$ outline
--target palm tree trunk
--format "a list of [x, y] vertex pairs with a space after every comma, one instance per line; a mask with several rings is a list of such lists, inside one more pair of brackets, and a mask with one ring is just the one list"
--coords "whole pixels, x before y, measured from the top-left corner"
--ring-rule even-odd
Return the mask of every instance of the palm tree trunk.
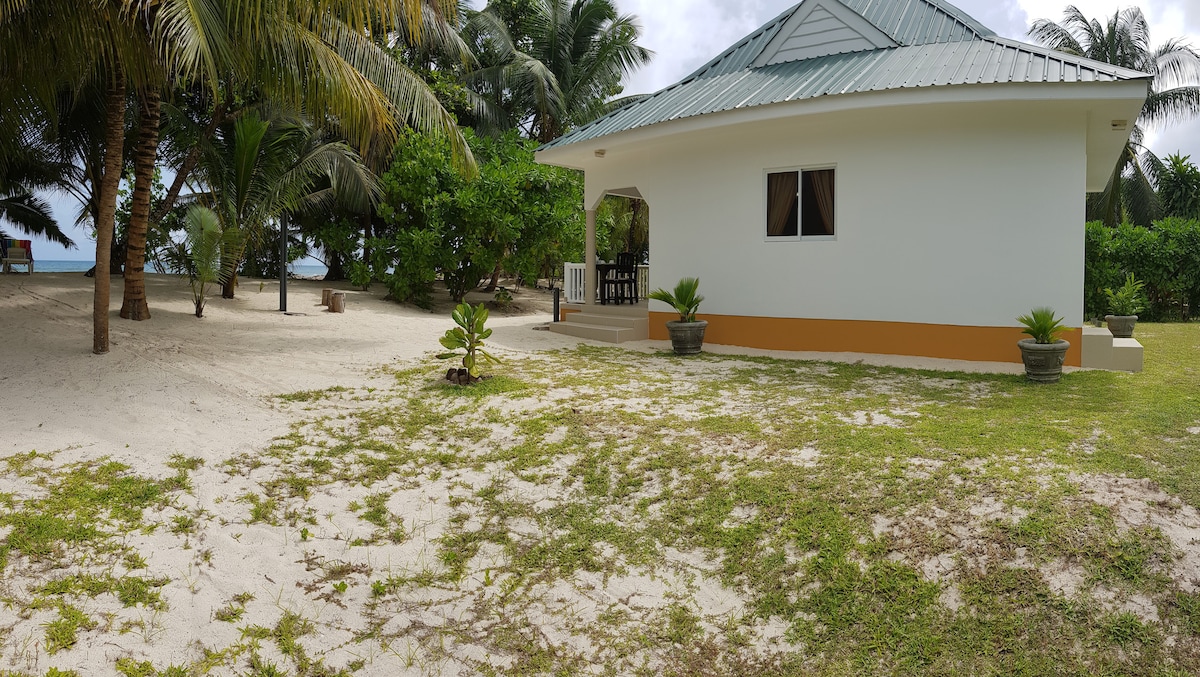
[[224, 104], [218, 103], [215, 107], [212, 117], [202, 136], [202, 140], [194, 145], [188, 152], [180, 166], [172, 183], [159, 207], [151, 214], [150, 222], [156, 225], [160, 223], [173, 208], [187, 180], [199, 164], [200, 156], [200, 149], [203, 143], [214, 135], [216, 130], [226, 119]]
[[498, 261], [490, 277], [489, 282], [484, 291], [488, 293], [495, 292], [498, 286], [498, 282], [502, 271], [502, 267], [501, 262]]
[[113, 81], [107, 94], [106, 109], [106, 139], [104, 151], [104, 169], [101, 177], [98, 216], [96, 223], [96, 243], [93, 320], [94, 328], [93, 353], [104, 354], [109, 351], [110, 254], [114, 228], [117, 197], [122, 172], [126, 94], [123, 74], [118, 71], [113, 77]]
[[233, 272], [222, 285], [222, 298], [231, 299], [235, 299], [235, 292], [238, 282], [238, 272], [242, 265], [242, 253], [238, 253], [234, 258]]
[[120, 312], [120, 317], [137, 321], [151, 319], [145, 292], [145, 256], [153, 178], [156, 164], [159, 137], [160, 95], [155, 89], [146, 91], [142, 105], [137, 146], [134, 160], [135, 174], [129, 227], [127, 234], [123, 303]]

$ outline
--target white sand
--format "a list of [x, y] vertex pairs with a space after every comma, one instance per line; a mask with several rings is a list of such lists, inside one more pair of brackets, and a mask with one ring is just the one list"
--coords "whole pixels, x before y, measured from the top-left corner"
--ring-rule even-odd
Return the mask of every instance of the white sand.
[[[135, 465], [162, 460], [177, 452], [220, 459], [263, 448], [270, 439], [287, 430], [288, 417], [270, 407], [264, 396], [340, 385], [354, 387], [368, 380], [372, 368], [442, 350], [436, 339], [452, 325], [446, 312], [435, 314], [385, 301], [381, 285], [362, 293], [341, 282], [328, 285], [347, 292], [347, 311], [343, 314], [327, 313], [319, 304], [322, 282], [292, 281], [288, 287], [288, 310], [304, 314], [287, 316], [279, 312], [278, 282], [242, 281], [236, 300], [209, 298], [204, 318], [195, 318], [187, 282], [172, 276], [148, 275], [151, 320], [136, 323], [118, 318], [123, 280], [112, 278], [111, 349], [107, 355], [91, 354], [92, 281], [77, 273], [0, 276], [0, 413], [5, 421], [0, 453], [71, 448], [84, 457], [104, 454]], [[545, 314], [508, 316], [495, 314], [489, 324], [496, 328], [491, 344], [519, 352], [577, 344], [577, 340], [531, 329], [551, 318]]]
[[[106, 457], [128, 464], [139, 474], [160, 477], [174, 473], [165, 465], [172, 454], [202, 457], [206, 466], [193, 475], [195, 487], [172, 507], [182, 515], [201, 510], [226, 529], [203, 529], [182, 549], [179, 536], [160, 531], [129, 536], [128, 544], [149, 555], [150, 573], [173, 578], [162, 591], [170, 611], [88, 608], [88, 613], [124, 622], [140, 613], [140, 630], [127, 634], [88, 632], [75, 647], [49, 657], [39, 641], [56, 612], [44, 609], [14, 620], [0, 612], [0, 666], [42, 675], [49, 666], [79, 670], [81, 675], [114, 674], [109, 666], [122, 655], [160, 666], [197, 660], [199, 646], [222, 647], [238, 641], [236, 625], [212, 620], [233, 594], [248, 591], [256, 595], [244, 621], [272, 626], [284, 611], [296, 611], [321, 624], [314, 646], [338, 666], [360, 657], [369, 675], [458, 673], [463, 664], [412, 664], [407, 647], [379, 645], [361, 657], [351, 635], [365, 629], [366, 619], [297, 587], [318, 577], [306, 567], [305, 557], [352, 560], [382, 579], [387, 571], [418, 570], [436, 557], [428, 545], [442, 533], [450, 513], [445, 500], [459, 486], [487, 486], [490, 470], [422, 479], [418, 486], [394, 493], [391, 510], [406, 514], [410, 503], [421, 515], [406, 526], [417, 536], [398, 546], [347, 550], [346, 543], [363, 525], [345, 507], [368, 490], [314, 496], [312, 503], [322, 517], [309, 540], [292, 529], [244, 523], [247, 506], [236, 499], [259, 479], [229, 475], [218, 468], [226, 460], [257, 454], [307, 415], [302, 407], [278, 407], [270, 395], [340, 386], [355, 388], [386, 380], [377, 368], [439, 352], [438, 337], [451, 326], [444, 301], [435, 314], [385, 301], [380, 286], [366, 294], [335, 283], [348, 294], [345, 314], [326, 313], [318, 303], [323, 282], [289, 283], [289, 309], [302, 314], [286, 316], [278, 311], [278, 282], [243, 281], [236, 300], [210, 299], [203, 319], [193, 317], [189, 286], [177, 277], [149, 276], [148, 289], [152, 320], [137, 323], [117, 318], [123, 280], [113, 277], [110, 354], [91, 355], [91, 280], [75, 273], [0, 276], [0, 414], [4, 419], [0, 457], [35, 450], [56, 453], [54, 465]], [[564, 609], [531, 607], [529, 615], [576, 613], [581, 626], [590, 626], [592, 611], [619, 599], [631, 609], [657, 609], [684, 587], [696, 587], [706, 623], [742, 613], [735, 593], [696, 573], [708, 566], [697, 553], [679, 553], [681, 576], [651, 580], [639, 575], [589, 583], [595, 593], [548, 592], [539, 604], [562, 597]], [[579, 344], [576, 339], [533, 329], [549, 319], [549, 296], [529, 291], [517, 299], [529, 314], [493, 315], [491, 345], [503, 353], [527, 353]], [[487, 586], [473, 578], [444, 600], [421, 598], [411, 607], [382, 608], [393, 624], [442, 623], [466, 613], [458, 608]], [[769, 353], [783, 357], [807, 357], [928, 368], [968, 369], [972, 364], [878, 356]], [[354, 576], [346, 599], [354, 610], [368, 601], [370, 580]], [[37, 580], [11, 580], [11, 567], [0, 578], [0, 595], [30, 588]], [[666, 350], [667, 342], [639, 341], [625, 346], [644, 351]], [[764, 642], [783, 633], [769, 624], [755, 633]], [[461, 645], [450, 653], [467, 657], [487, 648]], [[207, 550], [211, 565], [198, 558]]]
[[[432, 313], [383, 300], [384, 290], [378, 284], [369, 292], [355, 291], [343, 282], [329, 285], [347, 292], [347, 313], [327, 313], [318, 303], [323, 282], [293, 281], [289, 284], [289, 310], [303, 315], [280, 314], [277, 281], [243, 280], [236, 300], [209, 299], [204, 318], [194, 318], [189, 287], [176, 276], [149, 275], [147, 286], [152, 319], [138, 323], [118, 318], [123, 280], [112, 279], [111, 349], [108, 355], [91, 354], [91, 280], [75, 272], [31, 275], [0, 275], [0, 411], [6, 422], [0, 452], [76, 448], [81, 455], [107, 454], [124, 462], [153, 462], [180, 451], [219, 459], [260, 448], [287, 428], [287, 418], [265, 403], [264, 396], [296, 391], [363, 384], [372, 368], [442, 350], [436, 340], [450, 325], [447, 312]], [[526, 291], [524, 305], [538, 314], [493, 316], [493, 345], [505, 350], [527, 352], [576, 345], [581, 340], [531, 329], [549, 320], [549, 295]], [[1021, 365], [845, 353], [795, 353], [706, 345], [706, 351], [947, 370], [1019, 372]], [[664, 341], [635, 341], [622, 346], [643, 352], [669, 349]]]

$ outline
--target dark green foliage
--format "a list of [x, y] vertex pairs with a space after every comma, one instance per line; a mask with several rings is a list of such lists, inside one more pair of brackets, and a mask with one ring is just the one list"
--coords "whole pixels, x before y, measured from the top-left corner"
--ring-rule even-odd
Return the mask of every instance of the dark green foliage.
[[1158, 179], [1160, 204], [1165, 215], [1185, 218], [1200, 219], [1200, 168], [1190, 161], [1190, 157], [1173, 154], [1167, 156], [1164, 167]]
[[1200, 305], [1200, 220], [1168, 218], [1153, 223], [1151, 227], [1144, 228], [1126, 224], [1114, 229], [1105, 227], [1099, 222], [1088, 223], [1086, 228], [1085, 265], [1085, 311], [1090, 318], [1102, 316], [1107, 312], [1108, 302], [1103, 289], [1121, 287], [1129, 273], [1145, 283], [1146, 311], [1139, 316], [1144, 320], [1188, 319]]
[[[477, 137], [468, 129], [466, 134], [481, 171], [477, 179], [466, 179], [451, 166], [450, 148], [446, 142], [409, 133], [397, 146], [396, 158], [383, 179], [384, 198], [378, 209], [390, 232], [370, 242], [378, 254], [371, 263], [375, 274], [386, 279], [393, 298], [428, 305], [435, 279], [440, 274], [454, 300], [459, 301], [483, 279], [490, 276], [498, 265], [530, 282], [552, 274], [562, 265], [565, 233], [582, 232], [570, 226], [581, 219], [582, 183], [576, 172], [537, 164], [533, 159], [534, 142], [520, 139], [514, 131], [496, 139]], [[383, 272], [394, 266], [390, 276]]]

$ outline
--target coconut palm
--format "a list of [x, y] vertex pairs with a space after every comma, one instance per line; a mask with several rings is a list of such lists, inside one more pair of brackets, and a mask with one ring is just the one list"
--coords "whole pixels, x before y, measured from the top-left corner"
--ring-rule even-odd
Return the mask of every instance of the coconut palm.
[[1062, 24], [1041, 18], [1034, 23], [1028, 33], [1034, 40], [1052, 49], [1143, 72], [1153, 76], [1149, 95], [1127, 144], [1104, 191], [1088, 201], [1088, 218], [1114, 226], [1125, 219], [1147, 226], [1157, 211], [1154, 183], [1163, 166], [1160, 160], [1143, 145], [1144, 128], [1188, 119], [1200, 115], [1200, 55], [1180, 39], [1172, 39], [1156, 48], [1151, 47], [1148, 24], [1141, 10], [1135, 6], [1118, 12], [1104, 22], [1088, 18], [1075, 6], [1067, 6]]
[[[0, 99], [13, 102], [0, 124], [0, 155], [8, 151], [25, 112], [48, 108], [61, 84], [97, 83], [105, 89], [105, 152], [96, 225], [97, 241], [93, 352], [108, 352], [108, 258], [123, 158], [127, 92], [137, 95], [139, 117], [135, 184], [152, 173], [157, 151], [157, 101], [178, 86], [199, 82], [221, 100], [221, 89], [236, 83], [278, 103], [311, 112], [318, 121], [335, 120], [339, 129], [356, 144], [365, 145], [374, 137], [393, 137], [404, 124], [449, 136], [460, 166], [471, 171], [470, 153], [455, 123], [421, 79], [394, 59], [372, 38], [405, 27], [411, 40], [420, 40], [421, 14], [428, 5], [420, 0], [329, 0], [319, 3], [297, 0], [0, 0], [0, 62], [5, 63], [6, 77], [0, 85]], [[148, 209], [139, 206], [130, 228], [129, 246], [135, 257], [143, 250]], [[142, 180], [140, 197], [148, 200], [149, 182]], [[146, 314], [135, 297], [131, 314]], [[135, 275], [143, 264], [134, 261]]]
[[621, 92], [621, 78], [650, 61], [653, 52], [637, 44], [641, 31], [634, 15], [620, 15], [612, 0], [532, 0], [520, 25], [523, 35], [513, 36], [509, 27], [513, 19], [490, 7], [472, 17], [467, 31], [483, 66], [469, 76], [469, 82], [484, 103], [506, 110], [531, 138], [548, 143], [576, 126], [590, 122], [625, 102], [611, 100]]
[[[238, 233], [237, 240], [243, 245], [230, 251], [232, 270], [237, 271], [246, 243], [256, 243], [263, 233], [264, 225], [286, 213], [308, 212], [331, 208], [338, 200], [365, 205], [378, 193], [377, 181], [351, 148], [343, 142], [326, 140], [323, 133], [293, 114], [276, 109], [263, 112], [250, 111], [221, 127], [212, 143], [204, 149], [197, 174], [208, 190], [197, 197], [199, 202], [211, 208], [219, 218], [223, 230]], [[235, 272], [223, 281], [223, 297], [233, 299], [237, 276]]]
[[[0, 173], [0, 224], [6, 224], [28, 235], [38, 235], [69, 248], [76, 248], [75, 243], [62, 231], [54, 217], [50, 205], [34, 193], [39, 191], [64, 189], [69, 186], [68, 178], [73, 172], [74, 167], [53, 162], [45, 148], [38, 145], [30, 145], [14, 154]], [[1, 230], [0, 237], [8, 237]]]

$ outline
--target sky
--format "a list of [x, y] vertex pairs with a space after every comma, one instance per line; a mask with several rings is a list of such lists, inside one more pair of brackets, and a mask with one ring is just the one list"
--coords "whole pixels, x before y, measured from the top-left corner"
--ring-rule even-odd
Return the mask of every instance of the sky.
[[[677, 82], [742, 38], [798, 2], [794, 0], [615, 0], [620, 12], [637, 16], [643, 29], [641, 44], [656, 53], [652, 63], [627, 77], [625, 94], [651, 93]], [[954, 0], [954, 4], [1003, 37], [1027, 41], [1026, 32], [1033, 21], [1043, 18], [1061, 22], [1064, 7], [1073, 3], [1089, 18], [1103, 19], [1134, 3], [1120, 3], [1109, 0]], [[1200, 0], [1142, 0], [1138, 3], [1149, 21], [1152, 45], [1157, 46], [1171, 38], [1181, 38], [1200, 50]], [[1200, 163], [1200, 118], [1159, 130], [1149, 130], [1146, 142], [1159, 157], [1178, 152]], [[35, 257], [42, 259], [92, 259], [93, 244], [81, 230], [73, 228], [71, 234], [80, 248], [68, 251], [44, 240], [34, 244]], [[56, 215], [61, 224], [70, 224], [77, 207], [71, 200], [54, 200]], [[472, 0], [472, 6], [483, 6], [482, 0]]]

